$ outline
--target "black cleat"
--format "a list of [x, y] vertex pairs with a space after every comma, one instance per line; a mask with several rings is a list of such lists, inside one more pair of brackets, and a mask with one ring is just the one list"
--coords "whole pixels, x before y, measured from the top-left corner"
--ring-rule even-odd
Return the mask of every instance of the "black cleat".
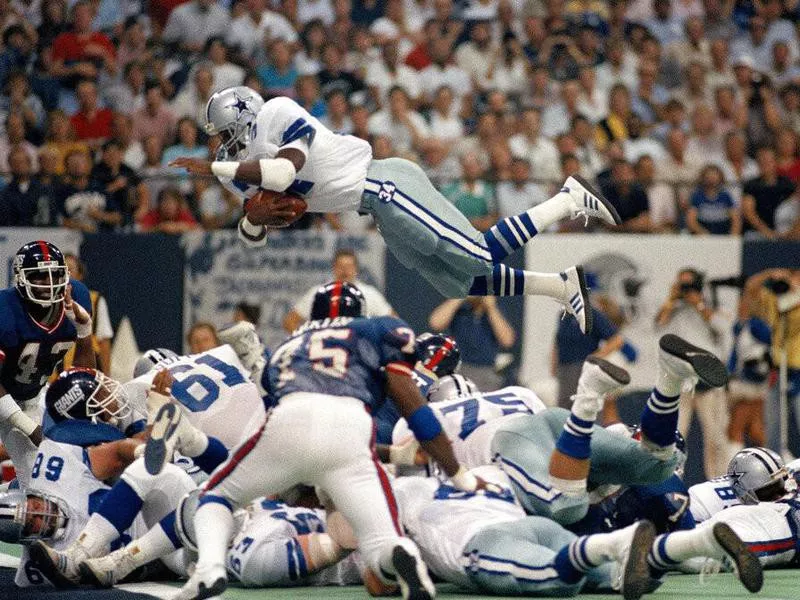
[[763, 585], [763, 568], [758, 558], [752, 554], [746, 545], [726, 522], [718, 522], [713, 527], [712, 531], [716, 541], [735, 564], [739, 579], [745, 588], [752, 593], [760, 591]]
[[666, 334], [660, 338], [659, 343], [660, 348], [665, 354], [662, 358], [667, 367], [679, 375], [691, 376], [695, 375], [708, 386], [716, 388], [724, 386], [728, 380], [728, 375], [726, 367], [712, 352], [696, 346], [673, 334]]
[[392, 563], [395, 569], [397, 581], [400, 586], [403, 600], [433, 600], [436, 596], [436, 590], [427, 572], [427, 568], [419, 558], [412, 556], [403, 546], [396, 546], [392, 553]]

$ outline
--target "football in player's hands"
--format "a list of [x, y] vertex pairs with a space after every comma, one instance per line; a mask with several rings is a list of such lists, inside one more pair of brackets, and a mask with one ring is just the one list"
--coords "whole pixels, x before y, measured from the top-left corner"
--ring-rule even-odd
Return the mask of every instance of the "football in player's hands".
[[301, 198], [292, 194], [267, 190], [259, 190], [256, 194], [245, 202], [244, 208], [248, 221], [255, 225], [263, 225], [273, 228], [281, 228], [286, 227], [295, 222], [303, 216], [307, 210], [307, 203]]

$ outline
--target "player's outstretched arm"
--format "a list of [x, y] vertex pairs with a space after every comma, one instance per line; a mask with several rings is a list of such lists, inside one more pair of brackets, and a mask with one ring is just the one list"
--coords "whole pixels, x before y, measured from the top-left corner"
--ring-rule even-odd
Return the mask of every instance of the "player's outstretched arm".
[[297, 173], [305, 164], [306, 156], [302, 151], [296, 148], [284, 148], [278, 152], [274, 158], [266, 158], [240, 162], [236, 161], [215, 161], [186, 157], [180, 157], [170, 162], [169, 167], [183, 168], [193, 174], [202, 175], [214, 175], [221, 178], [226, 178], [259, 186], [265, 189], [275, 191], [284, 191], [293, 183]]
[[410, 376], [393, 372], [387, 370], [387, 391], [408, 423], [411, 430], [426, 453], [438, 463], [455, 487], [465, 491], [473, 491], [486, 487], [486, 483], [461, 466], [453, 453], [452, 446], [436, 416], [424, 400]]
[[2, 385], [0, 385], [0, 421], [8, 421], [11, 425], [24, 433], [31, 441], [31, 443], [38, 447], [43, 438], [42, 430], [41, 426], [25, 414], [18, 404]]
[[[91, 470], [97, 479], [103, 481], [120, 476], [127, 466], [131, 464], [144, 451], [144, 445], [141, 439], [128, 438], [90, 447], [87, 451]], [[141, 447], [141, 451], [136, 450]]]

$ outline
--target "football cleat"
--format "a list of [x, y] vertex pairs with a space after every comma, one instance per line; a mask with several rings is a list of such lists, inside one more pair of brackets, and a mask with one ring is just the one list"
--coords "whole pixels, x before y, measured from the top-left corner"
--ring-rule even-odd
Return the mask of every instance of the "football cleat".
[[620, 592], [626, 600], [637, 600], [652, 590], [652, 583], [649, 566], [647, 560], [648, 555], [656, 536], [656, 528], [650, 521], [642, 520], [629, 527], [631, 534], [629, 543], [624, 543], [619, 547], [618, 560], [622, 566], [622, 576]]
[[144, 454], [145, 468], [150, 475], [157, 475], [162, 471], [166, 463], [171, 461], [177, 444], [179, 440], [179, 430], [182, 418], [181, 410], [174, 403], [167, 403], [160, 408], [155, 418], [152, 428], [150, 437], [147, 441]]
[[579, 380], [577, 389], [579, 394], [595, 394], [599, 396], [604, 396], [629, 384], [631, 379], [628, 371], [606, 360], [590, 355], [584, 362]]
[[266, 362], [264, 355], [265, 348], [259, 337], [254, 324], [248, 321], [240, 321], [218, 331], [218, 337], [221, 342], [231, 346], [246, 369], [252, 373], [263, 368]]
[[227, 587], [227, 578], [226, 571], [224, 566], [214, 566], [214, 567], [203, 569], [196, 569], [192, 575], [177, 594], [173, 596], [171, 600], [203, 600], [221, 595]]
[[567, 178], [561, 191], [568, 193], [573, 200], [570, 215], [572, 219], [584, 217], [588, 225], [588, 217], [595, 217], [610, 225], [619, 225], [622, 221], [616, 209], [596, 188], [580, 175], [575, 174]]
[[719, 522], [713, 525], [713, 537], [716, 542], [733, 563], [741, 583], [751, 593], [759, 592], [763, 584], [763, 568], [758, 558], [752, 554], [746, 545], [727, 523]]
[[57, 588], [75, 588], [80, 580], [79, 564], [90, 557], [80, 544], [74, 543], [66, 551], [58, 551], [39, 540], [30, 545], [29, 550], [30, 558], [34, 566]]
[[724, 386], [727, 382], [728, 376], [726, 367], [712, 352], [696, 346], [673, 334], [668, 334], [661, 337], [659, 341], [659, 362], [660, 368], [675, 377], [685, 381], [689, 380], [696, 384], [698, 380], [711, 387], [715, 388]]
[[425, 565], [421, 559], [412, 555], [404, 547], [397, 545], [392, 552], [392, 561], [403, 600], [433, 600], [436, 596], [436, 589], [428, 573]]
[[100, 588], [109, 588], [123, 579], [137, 568], [136, 564], [129, 548], [123, 547], [103, 557], [88, 559], [79, 564], [80, 582]]
[[560, 275], [565, 284], [564, 291], [564, 295], [561, 301], [564, 307], [565, 312], [574, 316], [578, 322], [581, 332], [588, 335], [591, 332], [593, 324], [593, 314], [589, 299], [588, 288], [585, 277], [584, 271], [582, 266], [573, 266], [560, 273]]

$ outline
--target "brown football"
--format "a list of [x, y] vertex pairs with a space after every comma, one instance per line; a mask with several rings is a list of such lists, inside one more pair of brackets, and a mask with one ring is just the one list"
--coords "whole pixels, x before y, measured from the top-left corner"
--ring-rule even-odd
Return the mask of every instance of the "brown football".
[[[286, 227], [295, 222], [303, 216], [307, 210], [307, 203], [301, 198], [292, 194], [267, 190], [261, 190], [248, 200], [245, 206], [245, 210], [249, 221], [256, 225], [265, 225], [272, 228], [281, 228]], [[293, 213], [293, 217], [287, 218], [281, 217], [270, 214], [273, 210], [287, 210]]]

